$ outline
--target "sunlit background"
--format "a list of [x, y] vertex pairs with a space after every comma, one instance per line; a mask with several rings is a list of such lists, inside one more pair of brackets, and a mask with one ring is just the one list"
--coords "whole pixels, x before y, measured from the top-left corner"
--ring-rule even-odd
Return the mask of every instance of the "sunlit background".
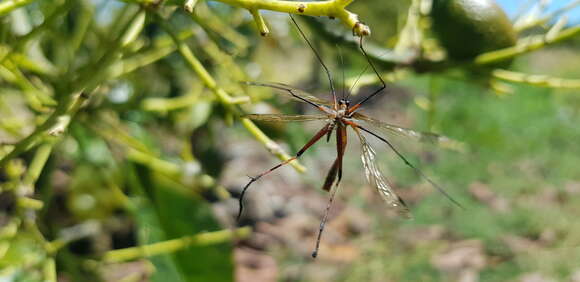
[[[378, 48], [379, 58], [373, 57], [382, 76], [395, 80], [361, 112], [400, 127], [439, 133], [462, 143], [462, 148], [446, 148], [378, 130], [427, 176], [446, 190], [464, 209], [453, 204], [395, 155], [386, 145], [368, 135], [387, 180], [408, 205], [414, 218], [405, 220], [392, 211], [365, 179], [358, 137], [349, 133], [343, 180], [330, 214], [317, 259], [310, 257], [329, 194], [320, 189], [336, 154], [335, 140], [318, 142], [300, 158], [304, 173], [290, 164], [257, 181], [246, 193], [244, 215], [236, 222], [240, 192], [250, 178], [280, 162], [271, 152], [296, 153], [324, 123], [316, 122], [281, 123], [255, 122], [276, 145], [271, 144], [239, 118], [240, 113], [313, 114], [316, 110], [265, 87], [246, 86], [242, 81], [262, 81], [286, 83], [329, 100], [328, 80], [314, 55], [285, 13], [263, 12], [271, 34], [261, 38], [248, 11], [209, 1], [198, 3], [194, 18], [170, 3], [159, 8], [162, 17], [208, 71], [217, 88], [212, 89], [182, 52], [150, 9], [142, 32], [120, 55], [100, 64], [112, 48], [138, 6], [130, 1], [38, 1], [1, 17], [0, 54], [12, 59], [0, 62], [0, 156], [4, 157], [16, 142], [27, 137], [83, 75], [100, 82], [87, 103], [74, 115], [64, 135], [40, 141], [40, 145], [17, 156], [0, 169], [0, 281], [86, 281], [549, 281], [580, 281], [580, 146], [580, 89], [564, 89], [496, 79], [491, 69], [467, 64], [404, 65], [395, 69], [385, 62], [385, 50], [396, 47], [406, 22], [410, 1], [356, 0], [348, 7], [373, 29], [365, 44]], [[352, 91], [351, 100], [358, 101], [379, 87], [363, 55], [351, 43], [323, 36], [321, 26], [296, 15], [297, 21], [328, 65], [340, 98]], [[573, 38], [517, 57], [511, 62], [496, 66], [515, 72], [540, 75], [539, 80], [580, 79], [580, 40]], [[534, 6], [538, 1], [505, 1], [499, 1], [514, 22], [523, 15], [547, 15], [574, 1], [546, 1], [546, 8]], [[563, 23], [562, 29], [574, 28], [580, 19], [580, 7], [518, 34], [519, 39], [545, 34], [557, 22]], [[427, 22], [422, 24], [427, 48], [439, 62], [446, 60]], [[49, 148], [47, 160], [36, 178], [28, 174], [43, 148]], [[349, 35], [351, 31], [337, 21], [320, 19], [332, 29]], [[230, 231], [242, 226], [251, 226], [237, 236]], [[33, 194], [15, 193], [32, 185]], [[224, 103], [223, 92], [233, 98]], [[356, 86], [351, 85], [366, 68]]]

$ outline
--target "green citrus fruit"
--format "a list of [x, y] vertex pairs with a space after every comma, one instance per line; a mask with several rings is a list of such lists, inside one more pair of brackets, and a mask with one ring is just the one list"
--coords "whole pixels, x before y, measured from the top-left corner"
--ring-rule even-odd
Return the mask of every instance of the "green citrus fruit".
[[482, 53], [512, 46], [516, 44], [517, 36], [509, 19], [503, 10], [498, 6], [494, 0], [433, 0], [432, 18], [433, 24], [433, 29], [451, 59], [458, 60], [469, 60]]

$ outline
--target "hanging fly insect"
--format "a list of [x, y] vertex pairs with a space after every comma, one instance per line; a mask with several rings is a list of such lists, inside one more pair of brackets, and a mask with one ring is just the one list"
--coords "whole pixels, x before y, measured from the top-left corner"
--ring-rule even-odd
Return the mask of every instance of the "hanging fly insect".
[[460, 207], [462, 206], [401, 154], [390, 141], [366, 127], [368, 125], [376, 129], [419, 140], [434, 143], [454, 143], [450, 139], [433, 133], [421, 132], [389, 124], [375, 119], [358, 112], [363, 105], [382, 92], [386, 88], [386, 84], [379, 74], [364, 49], [362, 36], [360, 37], [359, 48], [377, 77], [381, 83], [381, 87], [354, 105], [351, 105], [347, 97], [338, 99], [334, 88], [331, 74], [321, 57], [290, 14], [291, 19], [299, 32], [311, 49], [327, 75], [330, 84], [332, 100], [328, 101], [316, 97], [293, 87], [280, 83], [246, 82], [250, 85], [268, 87], [279, 90], [283, 94], [287, 95], [294, 99], [309, 104], [323, 113], [316, 115], [255, 114], [245, 116], [253, 120], [274, 122], [313, 121], [322, 121], [326, 124], [292, 157], [265, 171], [251, 178], [243, 189], [239, 199], [239, 206], [238, 221], [242, 214], [243, 208], [243, 199], [246, 191], [255, 181], [298, 158], [312, 146], [324, 137], [329, 141], [333, 132], [335, 131], [337, 156], [326, 176], [322, 189], [330, 193], [329, 201], [319, 228], [316, 245], [311, 257], [317, 258], [321, 236], [327, 219], [329, 211], [342, 178], [343, 168], [343, 157], [345, 153], [347, 144], [347, 127], [352, 128], [359, 139], [362, 150], [361, 157], [367, 180], [371, 186], [375, 187], [388, 206], [396, 210], [401, 216], [406, 217], [410, 216], [408, 207], [388, 183], [381, 172], [376, 162], [376, 153], [367, 140], [365, 134], [370, 135], [385, 143], [403, 162], [455, 204]]

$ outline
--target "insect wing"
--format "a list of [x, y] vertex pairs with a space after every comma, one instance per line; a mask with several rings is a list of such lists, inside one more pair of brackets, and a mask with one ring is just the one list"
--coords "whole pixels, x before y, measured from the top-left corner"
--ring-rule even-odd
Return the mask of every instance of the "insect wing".
[[312, 121], [325, 120], [329, 118], [325, 115], [297, 115], [275, 114], [249, 114], [244, 116], [245, 117], [256, 121], [279, 122], [297, 122]]
[[268, 87], [276, 89], [281, 90], [281, 94], [285, 95], [290, 98], [299, 101], [304, 102], [304, 101], [292, 95], [293, 94], [299, 97], [318, 105], [322, 105], [331, 106], [332, 104], [330, 101], [324, 100], [316, 97], [304, 91], [288, 85], [281, 83], [275, 83], [249, 82], [245, 82], [246, 84], [256, 86]]
[[352, 117], [356, 120], [364, 122], [379, 130], [384, 132], [388, 134], [394, 134], [399, 136], [411, 138], [417, 141], [424, 143], [433, 144], [439, 146], [443, 148], [449, 149], [457, 151], [465, 151], [465, 145], [463, 143], [438, 134], [427, 132], [423, 132], [401, 127], [390, 124], [367, 116], [359, 113], [354, 113]]
[[390, 185], [389, 185], [379, 169], [378, 165], [376, 162], [376, 154], [373, 148], [368, 143], [366, 139], [360, 132], [356, 131], [361, 143], [362, 149], [362, 153], [361, 157], [365, 173], [366, 178], [370, 185], [375, 187], [388, 206], [396, 209], [399, 214], [404, 217], [409, 218], [411, 217], [409, 209], [404, 202], [394, 191]]

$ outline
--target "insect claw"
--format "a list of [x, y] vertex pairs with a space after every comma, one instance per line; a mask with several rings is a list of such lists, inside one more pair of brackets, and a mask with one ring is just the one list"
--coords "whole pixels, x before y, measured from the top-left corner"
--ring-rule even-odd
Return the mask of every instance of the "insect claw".
[[259, 177], [254, 177], [249, 175], [245, 175], [249, 178], [250, 178], [251, 182], [253, 182], [257, 180], [258, 178]]

